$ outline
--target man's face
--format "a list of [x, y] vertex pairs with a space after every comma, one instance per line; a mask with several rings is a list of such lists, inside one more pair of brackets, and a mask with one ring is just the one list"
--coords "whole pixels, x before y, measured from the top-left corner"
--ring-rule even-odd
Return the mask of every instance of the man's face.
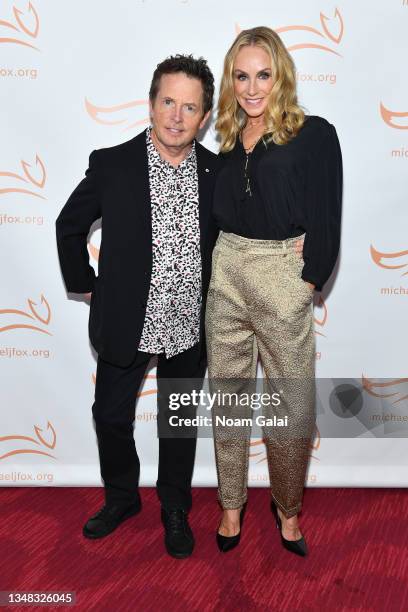
[[172, 74], [166, 74], [161, 76], [159, 87], [155, 100], [150, 103], [150, 111], [154, 132], [160, 143], [164, 146], [181, 150], [191, 144], [198, 132], [204, 125], [210, 115], [210, 111], [203, 115], [203, 88], [200, 80], [188, 77], [185, 73], [180, 72]]

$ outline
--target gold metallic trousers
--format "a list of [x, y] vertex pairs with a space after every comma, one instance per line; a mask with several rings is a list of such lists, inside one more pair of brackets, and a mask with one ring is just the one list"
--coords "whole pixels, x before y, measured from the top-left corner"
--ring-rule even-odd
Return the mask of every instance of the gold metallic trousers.
[[[255, 390], [258, 354], [264, 370], [264, 392], [278, 399], [279, 404], [262, 406], [261, 435], [265, 441], [272, 498], [288, 518], [296, 515], [301, 508], [304, 484], [315, 423], [315, 345], [313, 323], [313, 289], [300, 277], [304, 262], [300, 255], [295, 252], [295, 242], [300, 238], [292, 238], [282, 241], [249, 239], [230, 233], [221, 232], [213, 252], [211, 280], [207, 299], [206, 320], [206, 331], [210, 388], [220, 399], [213, 405], [212, 416], [220, 503], [224, 509], [240, 508], [247, 498], [247, 487], [251, 424], [256, 418], [254, 407], [240, 400]], [[273, 416], [288, 424], [280, 427], [271, 425]], [[222, 421], [223, 416], [234, 421]]]

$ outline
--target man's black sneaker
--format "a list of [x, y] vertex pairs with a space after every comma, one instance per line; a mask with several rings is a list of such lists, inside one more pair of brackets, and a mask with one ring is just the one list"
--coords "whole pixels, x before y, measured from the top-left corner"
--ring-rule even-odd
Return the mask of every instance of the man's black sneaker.
[[125, 520], [138, 513], [141, 509], [141, 504], [137, 503], [130, 506], [116, 505], [105, 505], [94, 515], [87, 521], [83, 528], [83, 535], [88, 538], [93, 539], [105, 537], [117, 528]]
[[167, 510], [163, 508], [161, 510], [161, 518], [165, 531], [165, 544], [168, 554], [176, 558], [185, 558], [191, 555], [194, 547], [194, 537], [191, 529], [188, 523], [187, 512], [182, 509], [176, 508]]

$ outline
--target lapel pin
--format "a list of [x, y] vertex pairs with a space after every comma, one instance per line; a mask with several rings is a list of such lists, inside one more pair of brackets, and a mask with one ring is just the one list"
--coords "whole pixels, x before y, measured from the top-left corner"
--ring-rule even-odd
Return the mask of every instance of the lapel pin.
[[208, 168], [207, 168], [205, 168], [205, 172], [207, 172], [208, 174], [209, 170]]

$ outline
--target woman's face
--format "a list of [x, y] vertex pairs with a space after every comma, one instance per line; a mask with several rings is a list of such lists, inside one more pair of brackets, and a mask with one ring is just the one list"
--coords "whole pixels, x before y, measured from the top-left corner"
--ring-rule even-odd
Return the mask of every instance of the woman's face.
[[269, 55], [263, 48], [256, 45], [252, 45], [242, 47], [236, 56], [233, 68], [234, 92], [238, 103], [248, 116], [255, 118], [260, 117], [264, 114], [273, 85], [271, 60]]

